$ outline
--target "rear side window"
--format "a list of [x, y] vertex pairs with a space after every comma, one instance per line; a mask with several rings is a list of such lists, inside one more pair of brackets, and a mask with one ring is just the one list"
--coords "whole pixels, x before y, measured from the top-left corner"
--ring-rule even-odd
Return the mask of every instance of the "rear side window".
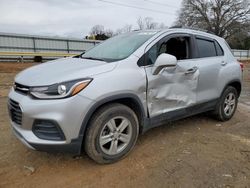
[[224, 53], [221, 46], [217, 43], [219, 42], [215, 42], [215, 44], [217, 52], [217, 56], [223, 56], [224, 54]]
[[198, 38], [195, 40], [197, 41], [197, 45], [199, 52], [199, 54], [200, 58], [207, 57], [212, 57], [217, 56], [216, 48], [214, 42], [214, 41], [207, 40]]

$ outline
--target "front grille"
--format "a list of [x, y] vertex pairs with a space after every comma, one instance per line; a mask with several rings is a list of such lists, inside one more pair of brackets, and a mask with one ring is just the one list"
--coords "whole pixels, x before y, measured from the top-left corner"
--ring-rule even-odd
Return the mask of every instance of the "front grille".
[[15, 101], [11, 99], [9, 99], [8, 105], [9, 107], [10, 117], [12, 121], [19, 125], [23, 124], [22, 123], [22, 112], [18, 102]]
[[27, 86], [17, 83], [15, 83], [14, 87], [15, 91], [16, 91], [25, 95], [27, 95], [29, 92], [30, 88]]
[[59, 126], [55, 121], [47, 120], [35, 120], [32, 129], [34, 134], [39, 138], [47, 140], [56, 140], [58, 141], [65, 140], [65, 137], [62, 131]]

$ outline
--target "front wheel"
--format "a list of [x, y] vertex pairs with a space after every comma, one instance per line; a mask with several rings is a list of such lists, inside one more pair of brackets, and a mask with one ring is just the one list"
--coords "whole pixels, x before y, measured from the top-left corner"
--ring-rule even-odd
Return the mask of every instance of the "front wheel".
[[238, 100], [238, 96], [237, 91], [234, 87], [230, 86], [224, 90], [224, 91], [218, 103], [214, 112], [214, 114], [218, 120], [222, 121], [226, 121], [230, 119], [231, 119], [235, 112], [237, 107]]
[[89, 157], [98, 163], [112, 163], [122, 158], [126, 155], [131, 151], [135, 144], [138, 136], [139, 130], [138, 120], [136, 114], [128, 107], [124, 105], [120, 104], [110, 104], [103, 107], [96, 112], [93, 116], [91, 120], [86, 133], [85, 142], [85, 150]]

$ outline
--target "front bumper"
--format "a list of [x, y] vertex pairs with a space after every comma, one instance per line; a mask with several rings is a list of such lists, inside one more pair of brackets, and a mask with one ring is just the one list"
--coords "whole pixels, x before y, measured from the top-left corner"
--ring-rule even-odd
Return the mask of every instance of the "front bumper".
[[31, 149], [40, 151], [49, 152], [55, 152], [68, 153], [77, 154], [77, 155], [81, 153], [82, 138], [81, 136], [76, 139], [74, 139], [69, 143], [49, 143], [51, 144], [45, 143], [47, 144], [41, 143], [30, 143], [26, 140], [25, 139], [20, 132], [16, 130], [17, 129], [13, 127], [12, 130], [15, 136], [26, 146]]
[[[69, 98], [52, 100], [39, 100], [31, 98], [30, 96], [21, 94], [11, 89], [8, 98], [18, 103], [22, 112], [22, 119], [20, 125], [11, 120], [11, 123], [13, 131], [17, 138], [29, 148], [44, 151], [64, 152], [79, 153], [81, 149], [82, 137], [83, 133], [80, 135], [81, 126], [84, 118], [90, 107], [94, 102], [94, 101], [79, 95], [74, 96]], [[65, 136], [65, 140], [50, 140], [42, 139], [37, 137], [32, 130], [33, 124], [35, 120], [50, 120], [56, 122], [59, 126]]]

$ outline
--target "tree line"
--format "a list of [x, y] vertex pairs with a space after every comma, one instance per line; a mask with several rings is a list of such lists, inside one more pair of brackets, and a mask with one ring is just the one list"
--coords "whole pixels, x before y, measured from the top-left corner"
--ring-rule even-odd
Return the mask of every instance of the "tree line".
[[[250, 0], [183, 0], [180, 10], [178, 12], [178, 16], [173, 26], [177, 27], [190, 28], [196, 28], [204, 30], [215, 34], [226, 39], [232, 48], [241, 49], [250, 49]], [[163, 29], [168, 27], [164, 23], [160, 23], [156, 22], [151, 17], [147, 17], [143, 18], [141, 17], [137, 19], [136, 26], [129, 24], [125, 25], [125, 26], [114, 31], [110, 29], [106, 29], [101, 25], [96, 25], [92, 27], [88, 36], [85, 37], [88, 39], [105, 40], [115, 35], [130, 32], [133, 30], [156, 29]]]
[[92, 27], [89, 33], [89, 36], [84, 37], [87, 39], [104, 40], [116, 35], [130, 32], [134, 30], [142, 30], [159, 29], [163, 29], [168, 27], [162, 23], [155, 22], [152, 17], [146, 17], [144, 18], [140, 17], [137, 19], [136, 26], [134, 26], [131, 24], [127, 24], [120, 28], [115, 31], [114, 31], [110, 29], [104, 29], [106, 28], [102, 25], [96, 25]]

